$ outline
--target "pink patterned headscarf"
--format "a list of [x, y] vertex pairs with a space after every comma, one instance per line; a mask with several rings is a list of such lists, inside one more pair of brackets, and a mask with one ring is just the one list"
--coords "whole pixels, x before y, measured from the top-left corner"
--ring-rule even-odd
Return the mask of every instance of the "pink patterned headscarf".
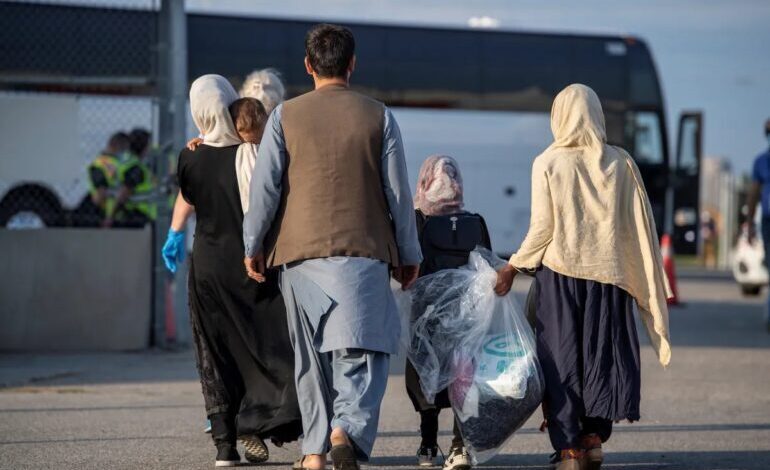
[[463, 210], [463, 184], [458, 164], [452, 157], [444, 155], [434, 155], [427, 158], [420, 169], [414, 201], [414, 206], [428, 216], [452, 214]]

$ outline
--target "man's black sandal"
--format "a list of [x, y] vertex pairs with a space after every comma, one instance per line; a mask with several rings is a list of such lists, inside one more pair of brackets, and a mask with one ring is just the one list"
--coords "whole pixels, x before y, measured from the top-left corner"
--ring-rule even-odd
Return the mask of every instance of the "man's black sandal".
[[333, 446], [330, 453], [333, 464], [333, 470], [360, 470], [357, 458], [354, 450], [352, 446], [348, 444], [343, 444], [341, 445]]

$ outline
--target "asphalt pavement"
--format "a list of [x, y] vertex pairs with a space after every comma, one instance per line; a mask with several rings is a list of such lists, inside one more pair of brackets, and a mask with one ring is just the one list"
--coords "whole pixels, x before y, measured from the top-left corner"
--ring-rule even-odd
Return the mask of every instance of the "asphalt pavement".
[[[202, 432], [205, 416], [192, 353], [188, 350], [175, 352], [151, 351], [116, 354], [0, 354], [0, 469], [212, 469], [215, 452], [209, 436]], [[680, 280], [680, 294], [686, 305], [670, 310], [673, 348], [672, 365], [664, 371], [642, 334], [642, 421], [632, 424], [619, 424], [606, 448], [606, 469], [770, 470], [770, 335], [767, 330], [762, 299], [741, 297], [738, 287], [723, 276], [692, 276]], [[395, 359], [383, 408], [379, 435], [369, 469], [414, 469], [418, 442], [418, 420], [404, 391], [401, 359]], [[501, 454], [482, 466], [491, 469], [546, 469], [551, 450], [546, 436], [536, 431], [541, 418], [538, 411], [504, 448]], [[271, 447], [271, 461], [258, 467], [287, 469], [300, 450], [296, 442], [279, 449]], [[442, 416], [441, 444], [446, 450], [450, 441], [450, 416], [446, 411]]]

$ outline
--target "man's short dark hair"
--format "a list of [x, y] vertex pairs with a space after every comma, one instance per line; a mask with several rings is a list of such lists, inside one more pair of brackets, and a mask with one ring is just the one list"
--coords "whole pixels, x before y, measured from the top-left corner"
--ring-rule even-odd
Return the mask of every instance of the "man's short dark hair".
[[108, 141], [108, 146], [115, 150], [120, 151], [124, 151], [129, 149], [130, 143], [130, 137], [125, 133], [120, 131], [111, 135]]
[[770, 119], [768, 119], [765, 123], [765, 133], [766, 135], [770, 135]]
[[352, 32], [347, 28], [341, 26], [329, 24], [320, 24], [312, 27], [306, 35], [305, 42], [306, 55], [312, 68], [319, 76], [324, 78], [341, 77], [345, 76], [355, 52], [355, 42]]
[[138, 156], [142, 156], [149, 145], [150, 141], [151, 134], [148, 130], [141, 128], [136, 128], [131, 131], [129, 135], [130, 145], [130, 151], [134, 154]]

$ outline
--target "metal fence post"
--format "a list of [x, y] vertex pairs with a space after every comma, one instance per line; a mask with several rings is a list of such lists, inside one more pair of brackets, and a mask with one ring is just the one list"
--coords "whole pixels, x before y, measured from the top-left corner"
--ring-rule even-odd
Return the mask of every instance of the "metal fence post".
[[170, 222], [171, 210], [169, 206], [169, 190], [172, 186], [169, 176], [169, 156], [182, 148], [185, 142], [187, 79], [187, 33], [184, 0], [161, 0], [158, 22], [158, 57], [157, 82], [159, 101], [158, 111], [159, 131], [158, 140], [162, 155], [158, 160], [157, 174], [161, 180], [158, 193], [158, 214], [154, 229], [154, 259], [153, 344], [160, 347], [168, 346], [166, 339], [166, 313], [168, 304], [171, 300], [167, 295], [169, 277], [160, 254]]

